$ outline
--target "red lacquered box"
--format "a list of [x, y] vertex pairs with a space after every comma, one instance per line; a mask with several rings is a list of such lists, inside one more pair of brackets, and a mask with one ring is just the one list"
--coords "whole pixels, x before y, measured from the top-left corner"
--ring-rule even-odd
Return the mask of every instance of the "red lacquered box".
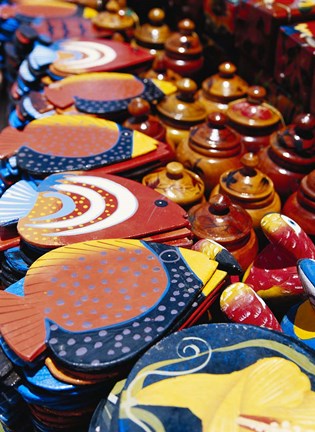
[[315, 2], [312, 0], [279, 0], [275, 1], [269, 0], [242, 0], [239, 6], [236, 20], [235, 35], [236, 46], [240, 49], [240, 52], [266, 71], [273, 72], [275, 63], [279, 60], [276, 57], [276, 44], [279, 32], [281, 26], [302, 22], [310, 21], [315, 19]]
[[315, 113], [315, 21], [311, 21], [304, 23], [300, 23], [293, 26], [285, 26], [281, 27], [278, 39], [277, 50], [277, 61], [275, 65], [274, 76], [275, 80], [286, 90], [292, 94], [293, 98], [302, 104], [304, 111]]

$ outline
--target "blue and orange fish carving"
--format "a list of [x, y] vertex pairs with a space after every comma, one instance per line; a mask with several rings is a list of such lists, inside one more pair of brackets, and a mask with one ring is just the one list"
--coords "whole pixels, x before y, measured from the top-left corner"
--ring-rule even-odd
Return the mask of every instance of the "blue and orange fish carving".
[[28, 124], [22, 132], [9, 126], [2, 130], [0, 137], [0, 159], [4, 159], [16, 154], [18, 167], [27, 172], [42, 176], [57, 172], [82, 169], [86, 170], [109, 165], [140, 156], [157, 150], [158, 142], [144, 134], [123, 127], [114, 122], [82, 115], [54, 115], [36, 120]]
[[82, 242], [52, 250], [41, 257], [30, 267], [24, 280], [24, 296], [16, 295], [6, 291], [0, 291], [0, 328], [2, 336], [11, 349], [23, 360], [32, 361], [48, 349], [51, 355], [67, 369], [103, 371], [107, 367], [120, 362], [125, 362], [136, 356], [146, 348], [172, 329], [179, 317], [186, 313], [191, 304], [205, 286], [210, 283], [218, 264], [209, 259], [202, 253], [183, 248], [178, 248], [163, 244], [133, 240], [116, 239], [112, 240]]

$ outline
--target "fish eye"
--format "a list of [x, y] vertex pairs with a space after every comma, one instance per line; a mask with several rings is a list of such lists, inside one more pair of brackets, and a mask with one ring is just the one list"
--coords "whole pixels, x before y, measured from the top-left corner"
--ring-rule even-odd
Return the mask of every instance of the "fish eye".
[[166, 200], [160, 199], [158, 200], [157, 200], [153, 203], [158, 207], [164, 207], [168, 206], [168, 202]]
[[179, 259], [180, 261], [180, 256], [178, 252], [175, 250], [172, 249], [168, 249], [160, 253], [159, 257], [161, 260], [162, 261], [168, 263], [173, 263], [178, 261]]
[[301, 228], [295, 221], [288, 217], [284, 215], [282, 215], [283, 220], [291, 227], [292, 227], [296, 234], [299, 234], [301, 232]]

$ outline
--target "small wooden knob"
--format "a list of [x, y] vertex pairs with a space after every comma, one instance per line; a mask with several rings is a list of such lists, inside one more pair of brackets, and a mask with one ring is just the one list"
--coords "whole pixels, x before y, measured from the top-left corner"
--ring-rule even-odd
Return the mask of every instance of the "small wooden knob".
[[230, 210], [231, 201], [229, 197], [225, 195], [221, 194], [217, 194], [212, 197], [211, 197], [209, 201], [210, 205], [208, 209], [209, 209], [209, 212], [215, 215], [223, 215], [227, 214]]
[[225, 126], [227, 121], [227, 117], [224, 113], [218, 112], [213, 112], [208, 115], [207, 122], [209, 126], [217, 129], [221, 129]]
[[179, 162], [171, 162], [166, 165], [166, 169], [168, 177], [173, 178], [180, 178], [183, 176], [184, 168], [183, 164], [182, 164]]
[[252, 86], [248, 88], [248, 98], [247, 98], [249, 102], [254, 104], [258, 104], [262, 103], [266, 96], [266, 90], [263, 88], [265, 87], [257, 86]]
[[241, 159], [241, 164], [242, 162], [243, 166], [240, 171], [241, 174], [246, 177], [246, 176], [253, 177], [258, 173], [255, 169], [259, 163], [259, 159], [257, 155], [253, 153], [247, 153], [243, 155]]
[[151, 9], [148, 15], [148, 18], [151, 23], [156, 25], [164, 21], [165, 17], [165, 14], [163, 10], [159, 8], [153, 8], [155, 9]]
[[315, 116], [310, 113], [306, 113], [308, 114], [301, 114], [297, 115], [294, 119], [294, 123], [296, 123], [296, 127], [295, 129], [299, 131], [312, 132], [312, 131], [315, 127]]
[[233, 63], [227, 62], [225, 62], [219, 65], [219, 74], [223, 77], [230, 77], [234, 75], [236, 71], [236, 67]]
[[131, 116], [136, 117], [143, 117], [149, 115], [150, 111], [150, 103], [142, 98], [138, 97], [132, 100], [128, 105], [128, 111]]
[[241, 162], [244, 166], [252, 168], [256, 167], [258, 164], [259, 160], [257, 155], [251, 152], [244, 154], [241, 159]]
[[178, 23], [178, 28], [180, 32], [187, 33], [192, 33], [195, 29], [195, 25], [193, 21], [187, 18], [182, 20]]
[[119, 12], [120, 8], [120, 6], [118, 2], [114, 0], [110, 0], [107, 4], [106, 6], [106, 10], [109, 12], [114, 14]]
[[185, 96], [193, 95], [197, 90], [197, 85], [195, 81], [189, 78], [185, 78], [178, 80], [176, 83], [176, 85], [178, 89], [179, 94], [185, 98], [187, 97]]
[[157, 53], [153, 63], [152, 68], [155, 72], [159, 72], [161, 73], [166, 71], [167, 69], [164, 54], [160, 53]]

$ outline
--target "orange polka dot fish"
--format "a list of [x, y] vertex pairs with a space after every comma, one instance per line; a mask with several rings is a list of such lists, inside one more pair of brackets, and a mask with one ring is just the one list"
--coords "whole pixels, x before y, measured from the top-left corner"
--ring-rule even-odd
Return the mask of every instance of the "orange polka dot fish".
[[164, 244], [131, 239], [114, 239], [83, 242], [58, 248], [47, 253], [34, 262], [26, 274], [23, 285], [23, 295], [15, 295], [12, 289], [0, 292], [0, 331], [7, 344], [24, 361], [31, 362], [44, 353], [55, 359], [67, 370], [104, 372], [108, 367], [126, 363], [136, 357], [157, 340], [174, 328], [178, 319], [187, 313], [191, 305], [204, 287], [210, 284], [218, 264], [199, 252]]

